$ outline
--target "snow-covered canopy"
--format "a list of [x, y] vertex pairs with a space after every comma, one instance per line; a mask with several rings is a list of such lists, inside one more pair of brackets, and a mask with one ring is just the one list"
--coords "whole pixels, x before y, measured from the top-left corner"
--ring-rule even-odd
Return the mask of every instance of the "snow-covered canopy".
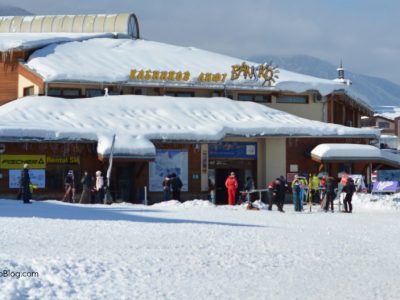
[[[333, 81], [300, 74], [280, 69], [275, 83], [270, 87], [264, 84], [264, 77], [257, 80], [241, 77], [236, 80], [231, 80], [232, 65], [241, 65], [244, 60], [190, 47], [181, 47], [157, 42], [142, 40], [114, 39], [92, 39], [86, 41], [66, 43], [61, 45], [53, 44], [35, 52], [30, 58], [26, 65], [40, 75], [46, 82], [63, 81], [74, 81], [137, 84], [157, 84], [179, 86], [220, 88], [227, 87], [238, 89], [273, 90], [280, 91], [290, 91], [299, 93], [311, 90], [317, 91], [324, 96], [336, 91], [342, 91], [352, 94], [351, 87], [344, 84]], [[185, 81], [146, 81], [130, 80], [130, 70], [190, 72], [190, 78]], [[226, 74], [226, 81], [213, 83], [199, 81], [200, 73]], [[370, 107], [356, 95], [354, 99], [365, 106]], [[257, 66], [257, 63], [246, 61], [247, 66]]]
[[152, 141], [218, 141], [229, 135], [238, 136], [313, 136], [322, 137], [331, 136], [377, 138], [380, 131], [373, 129], [360, 129], [314, 121], [302, 118], [255, 103], [235, 101], [225, 98], [185, 98], [127, 95], [125, 96], [110, 96], [82, 99], [66, 99], [47, 97], [26, 97], [0, 106], [0, 138], [7, 139], [78, 140], [98, 141], [98, 154], [105, 155], [109, 153], [113, 135], [116, 135], [115, 152], [121, 156], [155, 156], [155, 147]]
[[396, 166], [400, 167], [400, 155], [393, 153], [390, 151], [382, 150], [376, 147], [371, 145], [349, 144], [336, 144], [321, 144], [317, 146], [311, 151], [311, 155], [313, 159], [319, 161], [323, 162], [346, 161], [361, 161], [382, 162], [387, 164]]
[[15, 51], [22, 50], [26, 50], [39, 48], [50, 44], [57, 43], [75, 41], [79, 41], [88, 39], [92, 38], [109, 37], [113, 37], [114, 35], [110, 33], [0, 33], [0, 52]]

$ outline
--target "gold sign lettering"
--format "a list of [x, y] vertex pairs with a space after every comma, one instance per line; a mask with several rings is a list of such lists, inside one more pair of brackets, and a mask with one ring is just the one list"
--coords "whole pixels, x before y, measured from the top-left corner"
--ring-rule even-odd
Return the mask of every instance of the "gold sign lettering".
[[130, 71], [130, 78], [131, 80], [152, 81], [150, 80], [157, 81], [189, 81], [190, 79], [190, 72], [188, 71], [183, 72], [181, 71], [170, 71], [148, 70], [138, 70], [134, 69]]
[[49, 156], [46, 158], [47, 164], [78, 164], [80, 163], [80, 159], [79, 156], [75, 156], [59, 157], [49, 157]]
[[227, 75], [226, 73], [220, 74], [222, 73], [202, 73], [204, 72], [200, 73], [198, 77], [198, 81], [202, 82], [206, 82], [211, 83], [211, 82], [218, 83], [222, 83], [226, 81]]
[[238, 80], [242, 76], [246, 81], [247, 79], [254, 80], [263, 79], [264, 81], [263, 86], [267, 83], [270, 87], [279, 77], [278, 76], [279, 70], [275, 67], [267, 63], [256, 66], [249, 66], [244, 62], [240, 65], [233, 65], [231, 71], [231, 81]]

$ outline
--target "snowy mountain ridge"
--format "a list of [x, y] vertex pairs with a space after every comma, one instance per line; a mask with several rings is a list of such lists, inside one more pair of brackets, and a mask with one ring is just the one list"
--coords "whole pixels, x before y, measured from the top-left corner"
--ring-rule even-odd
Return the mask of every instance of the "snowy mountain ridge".
[[[393, 106], [400, 107], [400, 85], [394, 83], [382, 78], [364, 75], [345, 70], [345, 78], [352, 80], [352, 89], [359, 94], [364, 96], [366, 100], [376, 111], [391, 111]], [[258, 62], [272, 61], [276, 65], [285, 69], [296, 72], [317, 77], [328, 79], [332, 79], [337, 78], [337, 67], [325, 61], [314, 57], [303, 55], [290, 56], [268, 55], [250, 57], [249, 59]]]
[[32, 13], [28, 11], [18, 7], [9, 5], [0, 4], [0, 16], [24, 16], [33, 15]]

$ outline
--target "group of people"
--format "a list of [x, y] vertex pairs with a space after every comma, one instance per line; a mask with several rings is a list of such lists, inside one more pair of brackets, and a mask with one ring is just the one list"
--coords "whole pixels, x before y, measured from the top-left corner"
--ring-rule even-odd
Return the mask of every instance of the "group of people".
[[164, 201], [173, 200], [171, 199], [181, 201], [181, 190], [183, 186], [183, 184], [180, 178], [174, 173], [171, 174], [166, 176], [162, 182], [163, 192], [163, 197]]
[[76, 186], [74, 174], [73, 170], [69, 170], [64, 180], [65, 192], [62, 200], [65, 202], [75, 203], [78, 202], [81, 204], [100, 203], [104, 203], [105, 191], [106, 187], [105, 180], [103, 176], [101, 171], [96, 171], [95, 175], [96, 175], [95, 179], [92, 178], [87, 171], [84, 171], [84, 174], [80, 182], [82, 186], [82, 192], [80, 196], [79, 201], [77, 201], [76, 196]]
[[[320, 179], [316, 174], [312, 174], [308, 179], [304, 177], [296, 175], [291, 184], [294, 208], [295, 211], [303, 211], [303, 204], [309, 199], [310, 203], [315, 204], [320, 204], [325, 212], [334, 211], [334, 199], [336, 198], [338, 190], [338, 184], [336, 179], [330, 176], [322, 176]], [[280, 176], [268, 184], [268, 210], [272, 210], [274, 203], [280, 212], [284, 212], [285, 194], [288, 189], [288, 185], [284, 176]], [[356, 188], [353, 179], [346, 174], [343, 175], [339, 183], [340, 187], [339, 192], [345, 194], [343, 201], [344, 208], [343, 212], [352, 213], [352, 198]], [[231, 172], [225, 182], [225, 186], [227, 190], [229, 205], [235, 205], [236, 193], [239, 185], [234, 172]], [[247, 177], [244, 188], [244, 192], [247, 197], [246, 201], [251, 203], [251, 199], [248, 192], [255, 189], [254, 181], [251, 177]]]

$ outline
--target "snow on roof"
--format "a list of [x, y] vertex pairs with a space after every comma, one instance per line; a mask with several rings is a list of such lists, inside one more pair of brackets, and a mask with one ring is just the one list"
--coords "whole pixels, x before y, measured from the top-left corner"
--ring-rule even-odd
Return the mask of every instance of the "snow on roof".
[[392, 165], [400, 166], [400, 155], [393, 153], [389, 151], [382, 150], [376, 147], [371, 145], [351, 144], [320, 144], [314, 148], [311, 152], [311, 156], [315, 159], [319, 161], [360, 161], [383, 162]]
[[388, 111], [374, 114], [374, 117], [379, 117], [386, 118], [386, 119], [394, 121], [396, 118], [400, 117], [400, 107], [393, 107], [391, 111]]
[[50, 44], [64, 42], [79, 41], [91, 38], [108, 37], [113, 37], [114, 35], [110, 33], [0, 33], [0, 52], [4, 52], [11, 51], [33, 49], [43, 47]]
[[47, 97], [26, 97], [0, 106], [0, 138], [10, 139], [79, 140], [98, 141], [98, 154], [107, 155], [110, 151], [112, 136], [116, 134], [115, 152], [121, 156], [151, 156], [155, 154], [154, 140], [198, 141], [219, 141], [228, 135], [241, 136], [336, 136], [375, 138], [379, 136], [379, 130], [354, 128], [308, 120], [255, 103], [242, 102], [223, 98], [184, 98], [125, 95], [78, 99], [66, 99]]
[[[172, 82], [173, 85], [191, 86], [196, 85], [205, 87], [205, 84], [198, 81], [199, 73], [214, 73], [227, 74], [225, 87], [268, 90], [289, 91], [301, 93], [310, 90], [317, 90], [323, 96], [339, 90], [351, 93], [351, 88], [341, 83], [292, 72], [283, 69], [279, 69], [278, 79], [273, 87], [264, 86], [264, 80], [251, 80], [242, 78], [234, 81], [230, 79], [232, 65], [241, 65], [244, 60], [190, 47], [181, 47], [157, 42], [142, 40], [114, 39], [92, 39], [87, 41], [66, 43], [61, 45], [51, 45], [34, 53], [26, 65], [39, 74], [48, 82], [57, 81], [121, 82], [130, 83], [130, 70], [189, 71], [192, 77], [186, 82]], [[353, 98], [366, 107], [371, 108], [357, 95]], [[255, 66], [260, 65], [253, 62], [245, 62], [250, 65]], [[168, 82], [159, 82], [163, 84], [172, 84]], [[222, 82], [219, 87], [224, 88]], [[214, 83], [214, 87], [219, 85]]]

